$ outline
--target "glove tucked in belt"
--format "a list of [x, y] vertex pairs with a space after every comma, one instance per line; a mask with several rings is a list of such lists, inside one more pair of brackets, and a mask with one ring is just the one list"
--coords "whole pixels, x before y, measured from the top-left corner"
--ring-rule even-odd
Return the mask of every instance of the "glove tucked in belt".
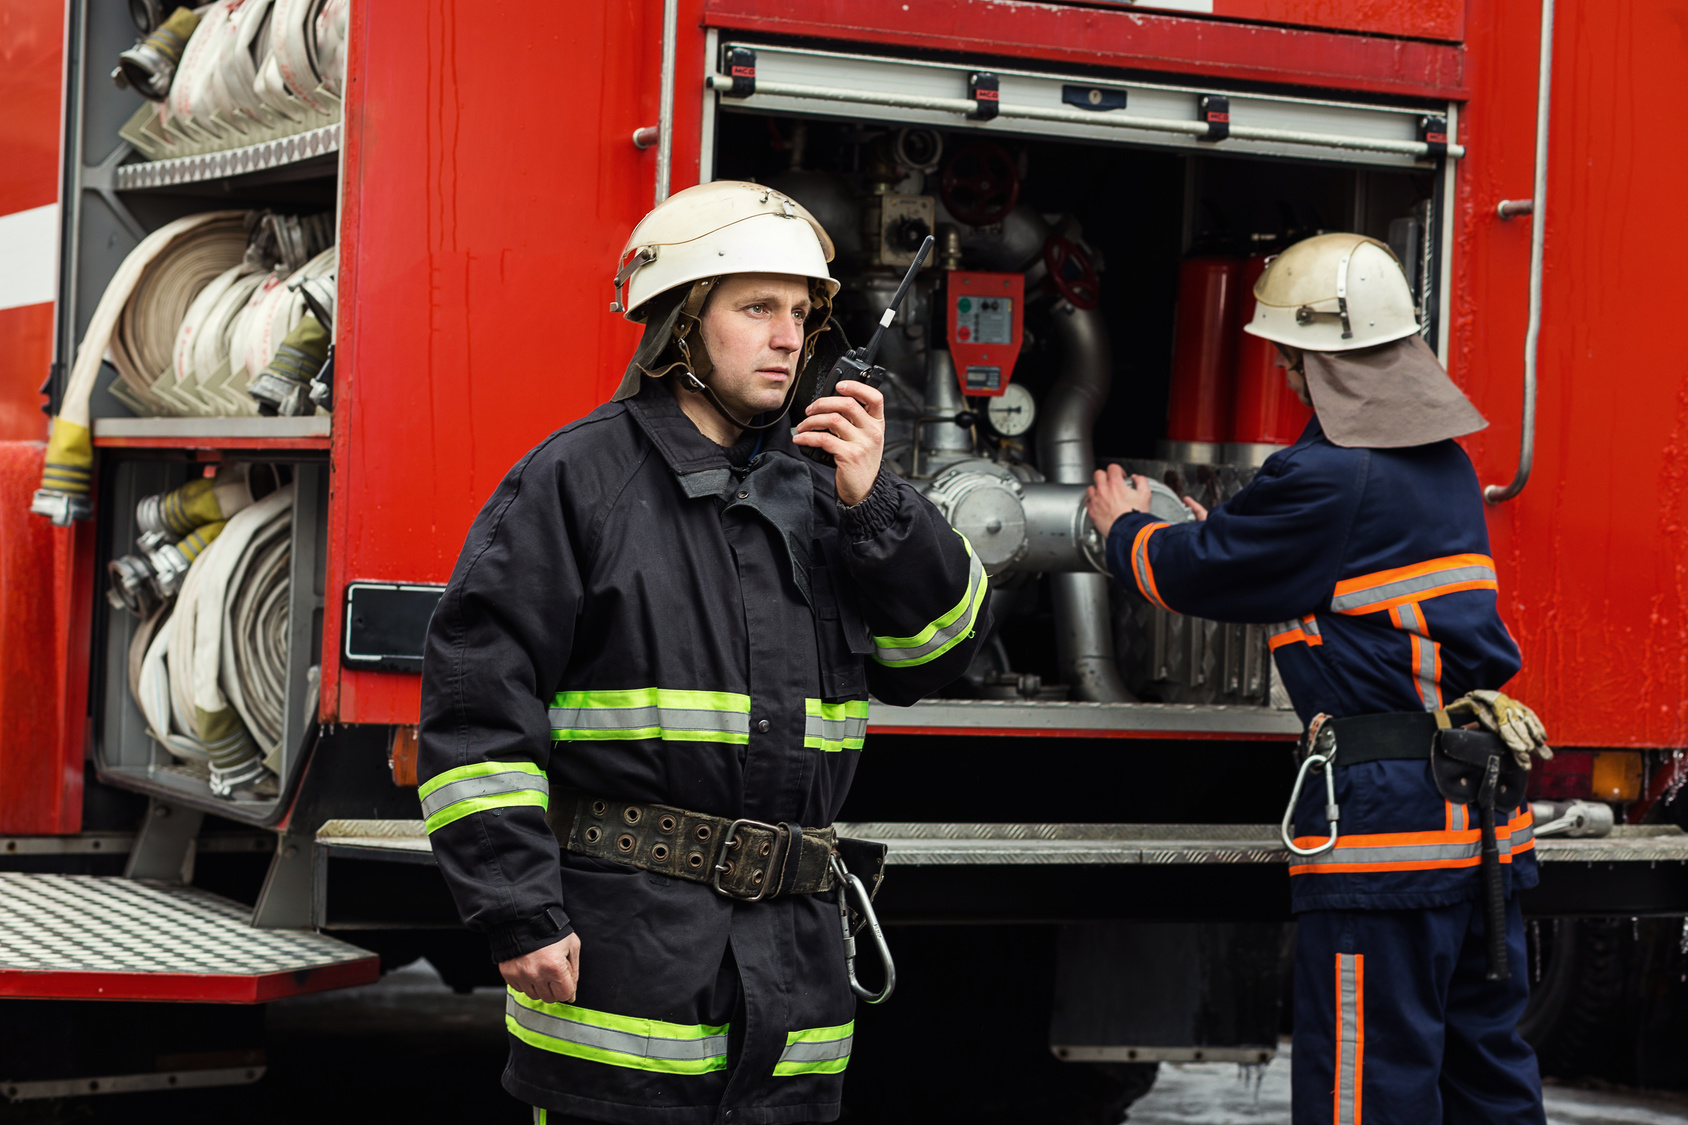
[[564, 849], [573, 854], [616, 861], [657, 874], [709, 885], [724, 897], [755, 902], [785, 894], [810, 894], [830, 890], [835, 885], [829, 859], [838, 841], [833, 827], [812, 828], [714, 816], [668, 806], [615, 800], [564, 789], [554, 791], [546, 819]]

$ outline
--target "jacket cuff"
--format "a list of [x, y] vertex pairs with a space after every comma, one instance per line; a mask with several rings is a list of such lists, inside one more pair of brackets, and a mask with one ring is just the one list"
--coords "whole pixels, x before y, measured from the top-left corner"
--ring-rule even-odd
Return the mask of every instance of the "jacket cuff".
[[1143, 527], [1159, 521], [1149, 513], [1128, 511], [1117, 518], [1111, 526], [1106, 539], [1104, 553], [1113, 576], [1125, 587], [1133, 592], [1137, 592], [1137, 586], [1131, 563], [1131, 556], [1136, 535]]
[[572, 925], [562, 908], [554, 906], [528, 919], [496, 926], [486, 931], [493, 961], [499, 963], [519, 957], [563, 940], [574, 932]]
[[874, 538], [894, 523], [900, 510], [901, 499], [895, 484], [882, 466], [869, 492], [859, 504], [852, 506], [839, 504], [844, 526], [852, 543], [861, 543]]

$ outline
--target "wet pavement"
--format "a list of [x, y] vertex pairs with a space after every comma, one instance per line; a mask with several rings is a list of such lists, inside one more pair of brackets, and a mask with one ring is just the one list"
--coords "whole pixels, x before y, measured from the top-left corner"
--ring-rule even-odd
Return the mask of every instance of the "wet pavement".
[[[1264, 1125], [1290, 1121], [1290, 1050], [1286, 1041], [1278, 1057], [1264, 1067], [1242, 1067], [1232, 1064], [1162, 1064], [1153, 1090], [1130, 1110], [1129, 1125]], [[1549, 1083], [1544, 1091], [1548, 1125], [1679, 1125], [1688, 1121], [1688, 1095], [1650, 1095], [1631, 1091], [1577, 1089]]]
[[[417, 962], [368, 987], [274, 1003], [268, 1011], [267, 1071], [256, 1085], [221, 1089], [122, 1095], [0, 1108], [4, 1125], [69, 1122], [105, 1125], [164, 1122], [174, 1125], [237, 1121], [245, 1125], [365, 1125], [369, 1123], [515, 1125], [530, 1120], [527, 1111], [502, 1091], [498, 1082], [505, 1055], [501, 991], [487, 988], [462, 996], [447, 988], [426, 962]], [[1164, 1064], [1152, 1091], [1130, 1110], [1130, 1125], [1275, 1125], [1289, 1122], [1289, 1062], [1287, 1041], [1280, 1056], [1266, 1067], [1240, 1068], [1231, 1064]], [[1547, 1093], [1548, 1125], [1688, 1125], [1688, 1096], [1550, 1087]]]

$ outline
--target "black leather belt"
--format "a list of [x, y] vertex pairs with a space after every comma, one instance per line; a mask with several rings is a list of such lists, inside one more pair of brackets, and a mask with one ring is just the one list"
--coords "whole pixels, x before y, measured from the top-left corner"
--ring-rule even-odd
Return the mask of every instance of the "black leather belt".
[[623, 801], [565, 790], [553, 790], [547, 820], [563, 848], [573, 854], [615, 861], [657, 874], [708, 885], [725, 897], [752, 902], [788, 894], [811, 894], [830, 890], [835, 883], [829, 859], [838, 842], [834, 828], [805, 828], [784, 823], [770, 824], [744, 818], [719, 817], [661, 805]]
[[[1335, 760], [1338, 767], [1383, 760], [1430, 760], [1438, 726], [1433, 712], [1399, 712], [1367, 714], [1327, 720], [1320, 733], [1321, 752], [1328, 737], [1334, 737], [1337, 750]], [[1305, 734], [1299, 747], [1299, 757], [1305, 757], [1309, 751]]]

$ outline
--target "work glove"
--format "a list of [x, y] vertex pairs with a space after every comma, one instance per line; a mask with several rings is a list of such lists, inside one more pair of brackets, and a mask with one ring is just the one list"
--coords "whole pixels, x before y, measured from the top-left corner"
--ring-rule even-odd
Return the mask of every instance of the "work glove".
[[1481, 727], [1499, 736], [1522, 769], [1531, 769], [1533, 755], [1545, 760], [1553, 758], [1552, 750], [1547, 744], [1545, 727], [1533, 710], [1526, 705], [1500, 692], [1489, 690], [1480, 690], [1467, 693], [1444, 709], [1448, 712], [1469, 711]]

